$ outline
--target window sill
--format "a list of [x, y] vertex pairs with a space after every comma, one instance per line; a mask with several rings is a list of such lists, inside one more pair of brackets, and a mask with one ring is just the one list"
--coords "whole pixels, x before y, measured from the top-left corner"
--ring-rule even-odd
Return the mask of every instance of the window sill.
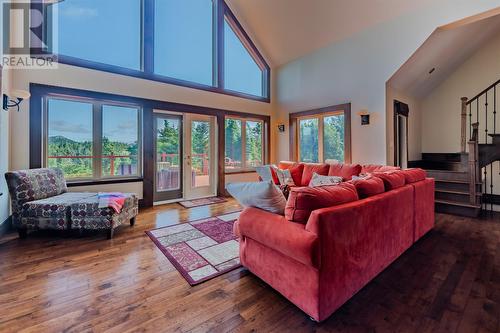
[[140, 177], [135, 177], [137, 178], [124, 178], [114, 179], [92, 180], [69, 181], [67, 183], [68, 188], [69, 187], [90, 186], [100, 185], [115, 184], [127, 183], [138, 182], [142, 182], [144, 178]]
[[258, 172], [255, 170], [238, 170], [236, 171], [225, 171], [225, 175], [241, 174], [256, 173]]

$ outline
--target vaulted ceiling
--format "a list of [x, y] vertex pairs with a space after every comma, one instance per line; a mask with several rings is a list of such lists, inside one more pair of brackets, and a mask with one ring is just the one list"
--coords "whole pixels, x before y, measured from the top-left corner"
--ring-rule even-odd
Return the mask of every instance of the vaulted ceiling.
[[261, 48], [263, 53], [274, 66], [279, 66], [294, 60], [332, 43], [349, 37], [363, 30], [429, 4], [436, 0], [294, 0], [227, 0], [230, 7]]

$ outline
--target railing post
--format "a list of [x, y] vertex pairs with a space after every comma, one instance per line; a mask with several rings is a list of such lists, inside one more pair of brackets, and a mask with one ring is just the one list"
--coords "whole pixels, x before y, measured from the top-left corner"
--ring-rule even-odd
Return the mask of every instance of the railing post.
[[474, 205], [478, 205], [477, 190], [477, 183], [480, 181], [479, 176], [480, 178], [478, 151], [478, 131], [479, 123], [472, 124], [472, 130], [473, 130], [471, 139], [469, 142], [469, 186], [470, 204]]
[[467, 141], [466, 137], [467, 135], [466, 131], [467, 125], [467, 104], [468, 98], [466, 97], [462, 97], [461, 99], [462, 103], [461, 116], [461, 152], [465, 154], [467, 146]]

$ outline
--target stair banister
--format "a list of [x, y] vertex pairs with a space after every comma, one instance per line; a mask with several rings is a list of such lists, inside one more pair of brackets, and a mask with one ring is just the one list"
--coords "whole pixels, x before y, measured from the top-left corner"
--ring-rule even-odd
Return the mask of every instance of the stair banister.
[[467, 138], [466, 140], [467, 133], [467, 129], [466, 131], [467, 125], [467, 104], [468, 98], [466, 97], [462, 97], [461, 99], [462, 103], [461, 118], [461, 152], [464, 153], [466, 152], [467, 144]]

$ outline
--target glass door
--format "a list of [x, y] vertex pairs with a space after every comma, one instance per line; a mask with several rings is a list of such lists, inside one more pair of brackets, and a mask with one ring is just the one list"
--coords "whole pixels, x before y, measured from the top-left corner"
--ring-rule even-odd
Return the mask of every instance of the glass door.
[[185, 193], [184, 197], [187, 199], [192, 199], [213, 196], [216, 194], [216, 181], [215, 177], [217, 164], [216, 164], [215, 125], [215, 117], [200, 115], [185, 115], [185, 122], [186, 126], [185, 135], [185, 149], [186, 153], [184, 156], [185, 174], [184, 178], [185, 182]]
[[156, 164], [154, 201], [161, 201], [177, 199], [183, 198], [183, 147], [182, 142], [183, 124], [181, 115], [161, 113], [154, 113], [155, 141], [155, 148]]

